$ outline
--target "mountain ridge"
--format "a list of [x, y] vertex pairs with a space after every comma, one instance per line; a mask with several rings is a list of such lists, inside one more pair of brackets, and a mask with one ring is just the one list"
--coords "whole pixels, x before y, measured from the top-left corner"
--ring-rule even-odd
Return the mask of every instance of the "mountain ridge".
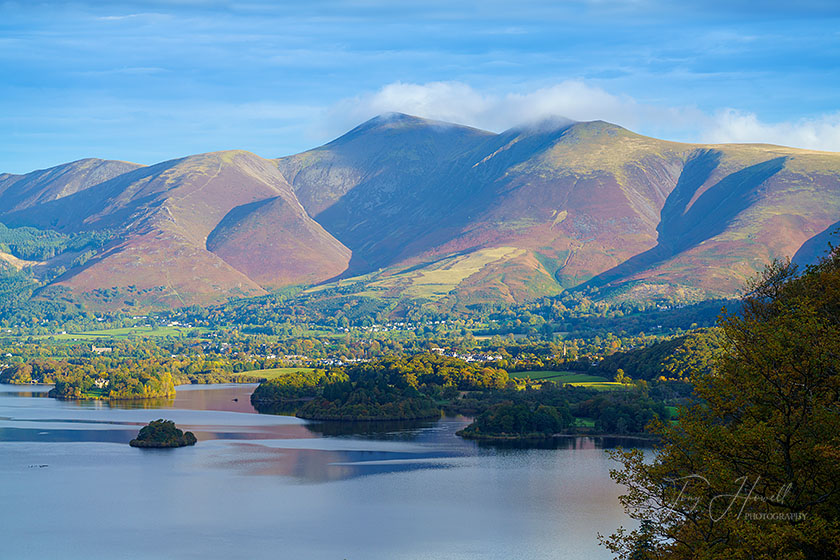
[[154, 308], [219, 302], [231, 297], [259, 296], [287, 286], [310, 286], [341, 278], [361, 277], [359, 293], [366, 297], [411, 298], [449, 307], [485, 302], [519, 302], [575, 288], [596, 297], [646, 299], [668, 298], [699, 299], [732, 294], [771, 258], [792, 256], [810, 242], [798, 259], [814, 258], [840, 216], [840, 154], [761, 144], [685, 144], [646, 137], [605, 121], [580, 122], [559, 120], [520, 126], [498, 133], [396, 113], [372, 118], [325, 145], [297, 154], [269, 160], [239, 149], [194, 155], [148, 166], [88, 159], [22, 175], [0, 174], [0, 223], [69, 233], [107, 231], [111, 240], [77, 264], [76, 253], [39, 265], [39, 270], [61, 265], [67, 269], [45, 282], [65, 287], [92, 307]]

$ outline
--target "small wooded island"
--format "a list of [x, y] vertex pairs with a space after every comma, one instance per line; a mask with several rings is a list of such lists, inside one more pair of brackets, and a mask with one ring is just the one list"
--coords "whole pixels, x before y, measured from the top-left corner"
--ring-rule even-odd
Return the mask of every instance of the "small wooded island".
[[132, 447], [153, 448], [164, 448], [181, 447], [193, 445], [198, 441], [192, 432], [184, 432], [176, 427], [175, 423], [170, 420], [159, 419], [149, 423], [149, 424], [141, 429], [136, 439], [132, 439], [129, 443]]

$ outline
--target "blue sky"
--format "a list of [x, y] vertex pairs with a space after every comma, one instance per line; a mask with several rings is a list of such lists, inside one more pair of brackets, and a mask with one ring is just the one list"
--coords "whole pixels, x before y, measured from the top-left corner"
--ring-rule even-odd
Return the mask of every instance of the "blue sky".
[[241, 147], [268, 158], [298, 152], [326, 142], [378, 112], [401, 111], [500, 131], [525, 121], [560, 115], [580, 120], [605, 119], [652, 136], [683, 141], [762, 141], [840, 152], [840, 2], [828, 1], [760, 3], [718, 0], [671, 2], [652, 0], [491, 1], [451, 2], [316, 1], [296, 2], [166, 0], [87, 2], [0, 2], [0, 172], [23, 172], [85, 157], [100, 157], [150, 163], [201, 152]]

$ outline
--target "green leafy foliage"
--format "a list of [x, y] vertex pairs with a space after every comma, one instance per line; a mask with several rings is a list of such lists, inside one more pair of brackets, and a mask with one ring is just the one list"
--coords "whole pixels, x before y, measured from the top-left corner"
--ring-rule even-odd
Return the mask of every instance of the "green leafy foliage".
[[17, 309], [21, 306], [26, 304], [32, 295], [38, 284], [26, 273], [19, 271], [8, 265], [0, 261], [0, 316], [5, 315]]
[[164, 397], [174, 397], [175, 391], [173, 379], [170, 370], [161, 368], [157, 360], [132, 360], [123, 362], [119, 366], [104, 373], [104, 378], [88, 363], [53, 362], [55, 369], [42, 375], [42, 379], [52, 377], [55, 381], [55, 386], [48, 394], [52, 397], [70, 399], [96, 399], [125, 400]]
[[471, 438], [544, 437], [560, 433], [573, 424], [573, 419], [567, 406], [554, 407], [542, 404], [515, 403], [509, 401], [494, 405], [478, 416], [475, 421], [458, 434], [464, 437]]
[[140, 430], [137, 438], [130, 441], [131, 447], [148, 447], [157, 448], [180, 447], [193, 445], [198, 441], [192, 432], [184, 432], [176, 427], [175, 423], [170, 420], [159, 419], [151, 422]]
[[393, 356], [329, 371], [302, 372], [276, 378], [261, 384], [251, 397], [255, 406], [268, 410], [287, 401], [309, 399], [296, 412], [301, 417], [325, 420], [402, 420], [435, 417], [441, 413], [435, 399], [458, 394], [458, 390], [504, 388], [509, 381], [507, 371], [434, 354], [419, 354], [412, 356]]
[[327, 373], [323, 370], [316, 370], [311, 372], [303, 371], [292, 372], [261, 383], [252, 394], [251, 401], [257, 406], [263, 406], [306, 398], [314, 398], [327, 381]]
[[400, 389], [395, 387], [373, 383], [358, 383], [354, 386], [349, 383], [329, 384], [324, 389], [325, 397], [316, 398], [308, 402], [298, 409], [297, 415], [302, 418], [318, 420], [367, 421], [376, 420], [410, 420], [439, 417], [441, 412], [435, 401], [411, 388]]
[[632, 379], [652, 380], [661, 377], [687, 380], [691, 373], [701, 371], [710, 372], [714, 360], [721, 352], [721, 329], [715, 328], [697, 330], [689, 334], [655, 342], [645, 347], [613, 354], [604, 358], [595, 369], [607, 377], [613, 375], [620, 369]]
[[642, 433], [650, 422], [654, 420], [666, 420], [669, 415], [663, 403], [640, 394], [612, 393], [608, 395], [599, 394], [592, 398], [577, 404], [575, 408], [575, 416], [593, 418], [595, 422], [595, 431], [620, 435]]
[[720, 559], [771, 558], [793, 560], [835, 558], [840, 547], [840, 387], [840, 251], [835, 249], [830, 256], [801, 274], [788, 263], [775, 263], [748, 289], [740, 314], [722, 316], [723, 352], [711, 373], [698, 370], [692, 378], [699, 401], [680, 411], [678, 425], [659, 424], [656, 429], [663, 441], [655, 455], [647, 460], [637, 451], [615, 454], [624, 466], [612, 476], [629, 489], [622, 499], [630, 515], [641, 523], [636, 531], [619, 531], [603, 542], [622, 559]]
[[[477, 438], [519, 438], [526, 439], [537, 437], [535, 433], [510, 431], [510, 426], [494, 421], [487, 425], [485, 414], [492, 410], [515, 411], [521, 421], [544, 407], [557, 410], [563, 422], [563, 427], [550, 433], [602, 433], [618, 435], [643, 434], [646, 425], [653, 419], [667, 419], [669, 415], [665, 406], [665, 402], [677, 402], [685, 396], [663, 388], [661, 382], [654, 382], [650, 388], [643, 382], [615, 391], [600, 391], [595, 388], [566, 385], [559, 386], [551, 382], [546, 382], [537, 390], [528, 387], [523, 390], [514, 388], [469, 393], [447, 405], [447, 411], [475, 415], [477, 419], [460, 435]], [[489, 416], [497, 420], [505, 415], [497, 412]], [[501, 404], [515, 408], [500, 408]], [[589, 427], [581, 427], [585, 422]]]

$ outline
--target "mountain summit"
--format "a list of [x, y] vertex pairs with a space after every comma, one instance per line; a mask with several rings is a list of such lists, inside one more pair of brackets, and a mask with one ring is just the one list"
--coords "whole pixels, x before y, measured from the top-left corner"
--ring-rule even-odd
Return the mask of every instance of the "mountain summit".
[[555, 120], [513, 128], [499, 134], [392, 112], [367, 121], [328, 144], [303, 153], [271, 160], [241, 150], [203, 154], [149, 166], [98, 160], [83, 160], [24, 175], [0, 175], [0, 222], [10, 228], [28, 226], [53, 235], [95, 235], [108, 240], [93, 249], [68, 250], [36, 263], [11, 249], [4, 261], [28, 267], [50, 285], [63, 286], [93, 306], [151, 308], [220, 302], [230, 297], [260, 295], [284, 286], [317, 284], [339, 278], [359, 277], [355, 285], [366, 294], [452, 303], [515, 302], [583, 287], [613, 298], [689, 300], [731, 295], [771, 258], [793, 256], [805, 261], [819, 254], [840, 214], [840, 154], [764, 145], [702, 145], [675, 143], [644, 137], [610, 123]]

